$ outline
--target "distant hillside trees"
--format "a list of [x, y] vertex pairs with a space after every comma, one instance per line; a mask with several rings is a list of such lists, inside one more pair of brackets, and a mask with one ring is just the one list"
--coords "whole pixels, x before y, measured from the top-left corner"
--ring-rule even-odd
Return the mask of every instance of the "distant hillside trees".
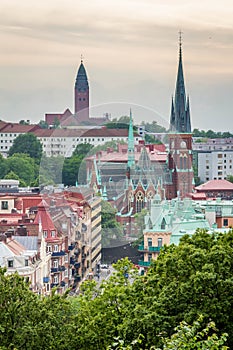
[[37, 164], [41, 163], [40, 162], [43, 151], [42, 145], [41, 143], [33, 133], [28, 133], [24, 134], [21, 134], [14, 139], [13, 144], [9, 150], [8, 155], [8, 156], [12, 156], [14, 154], [18, 153], [23, 154], [23, 153], [34, 159]]

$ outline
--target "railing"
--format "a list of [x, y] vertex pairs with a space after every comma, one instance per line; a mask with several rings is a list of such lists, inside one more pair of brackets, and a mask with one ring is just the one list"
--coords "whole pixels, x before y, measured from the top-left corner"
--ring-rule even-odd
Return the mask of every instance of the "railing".
[[139, 261], [139, 266], [144, 267], [149, 267], [150, 265], [150, 261]]
[[162, 247], [156, 246], [149, 246], [139, 245], [138, 248], [139, 251], [145, 251], [154, 252], [158, 252], [160, 251]]
[[49, 283], [50, 279], [49, 277], [43, 277], [43, 283]]
[[59, 283], [53, 283], [50, 285], [51, 289], [55, 287], [59, 286]]
[[72, 244], [68, 246], [68, 250], [71, 251], [75, 248], [75, 244]]
[[61, 287], [65, 287], [66, 283], [63, 281], [61, 281], [60, 285]]
[[80, 262], [76, 262], [75, 261], [74, 266], [76, 269], [81, 267], [79, 266], [81, 265]]
[[66, 252], [65, 251], [62, 251], [58, 252], [54, 252], [52, 253], [52, 257], [62, 256], [66, 255]]
[[53, 267], [51, 269], [51, 273], [55, 273], [58, 272], [58, 266], [57, 268]]

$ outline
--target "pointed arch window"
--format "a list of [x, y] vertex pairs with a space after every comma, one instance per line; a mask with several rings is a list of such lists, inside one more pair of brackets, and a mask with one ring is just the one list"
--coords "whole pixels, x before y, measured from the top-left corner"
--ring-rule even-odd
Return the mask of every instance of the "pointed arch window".
[[147, 195], [147, 206], [148, 210], [151, 210], [151, 203], [154, 196], [153, 192], [151, 191], [149, 191]]
[[136, 212], [141, 212], [141, 211], [144, 207], [144, 196], [142, 192], [140, 190], [136, 195]]

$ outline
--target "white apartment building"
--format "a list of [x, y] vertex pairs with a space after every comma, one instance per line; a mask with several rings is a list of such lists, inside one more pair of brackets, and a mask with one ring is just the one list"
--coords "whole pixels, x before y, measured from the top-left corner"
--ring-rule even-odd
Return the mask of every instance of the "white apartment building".
[[13, 144], [14, 139], [17, 137], [21, 134], [29, 133], [29, 132], [33, 133], [36, 129], [40, 129], [41, 128], [37, 125], [25, 125], [14, 123], [5, 123], [7, 122], [0, 121], [0, 153], [3, 157], [7, 157], [9, 149], [10, 149]]
[[233, 175], [233, 150], [223, 150], [225, 151], [217, 150], [207, 151], [198, 152], [198, 175], [203, 183], [204, 182], [214, 179], [221, 180], [226, 179], [228, 175]]
[[[102, 127], [104, 128], [86, 129], [88, 130], [80, 129], [44, 129], [36, 130], [34, 133], [39, 139], [43, 146], [43, 150], [47, 157], [54, 156], [59, 156], [70, 157], [78, 144], [87, 143], [91, 143], [94, 147], [97, 146], [102, 145], [107, 142], [116, 141], [120, 142], [122, 141], [126, 143], [128, 142], [128, 129], [109, 129]], [[138, 144], [142, 137], [138, 135], [135, 138], [135, 144]]]

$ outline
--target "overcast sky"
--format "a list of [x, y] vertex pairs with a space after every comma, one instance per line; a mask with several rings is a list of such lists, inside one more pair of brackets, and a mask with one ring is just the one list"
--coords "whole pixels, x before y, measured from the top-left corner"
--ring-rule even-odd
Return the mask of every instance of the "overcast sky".
[[178, 31], [183, 30], [183, 62], [186, 90], [190, 97], [192, 128], [211, 129], [219, 131], [233, 130], [233, 0], [204, 0], [200, 1], [188, 0], [56, 0], [39, 1], [29, 0], [1, 0], [0, 5], [1, 20], [0, 25], [0, 119], [7, 121], [17, 121], [28, 118], [32, 123], [44, 119], [44, 113], [62, 112], [67, 108], [73, 109], [74, 84], [82, 53], [91, 91], [90, 98], [92, 107], [91, 112], [92, 116], [101, 115], [105, 112], [111, 113], [112, 117], [129, 114], [129, 108], [132, 107], [135, 122], [156, 120], [165, 126], [169, 123], [171, 97], [174, 93], [177, 72], [178, 56]]

